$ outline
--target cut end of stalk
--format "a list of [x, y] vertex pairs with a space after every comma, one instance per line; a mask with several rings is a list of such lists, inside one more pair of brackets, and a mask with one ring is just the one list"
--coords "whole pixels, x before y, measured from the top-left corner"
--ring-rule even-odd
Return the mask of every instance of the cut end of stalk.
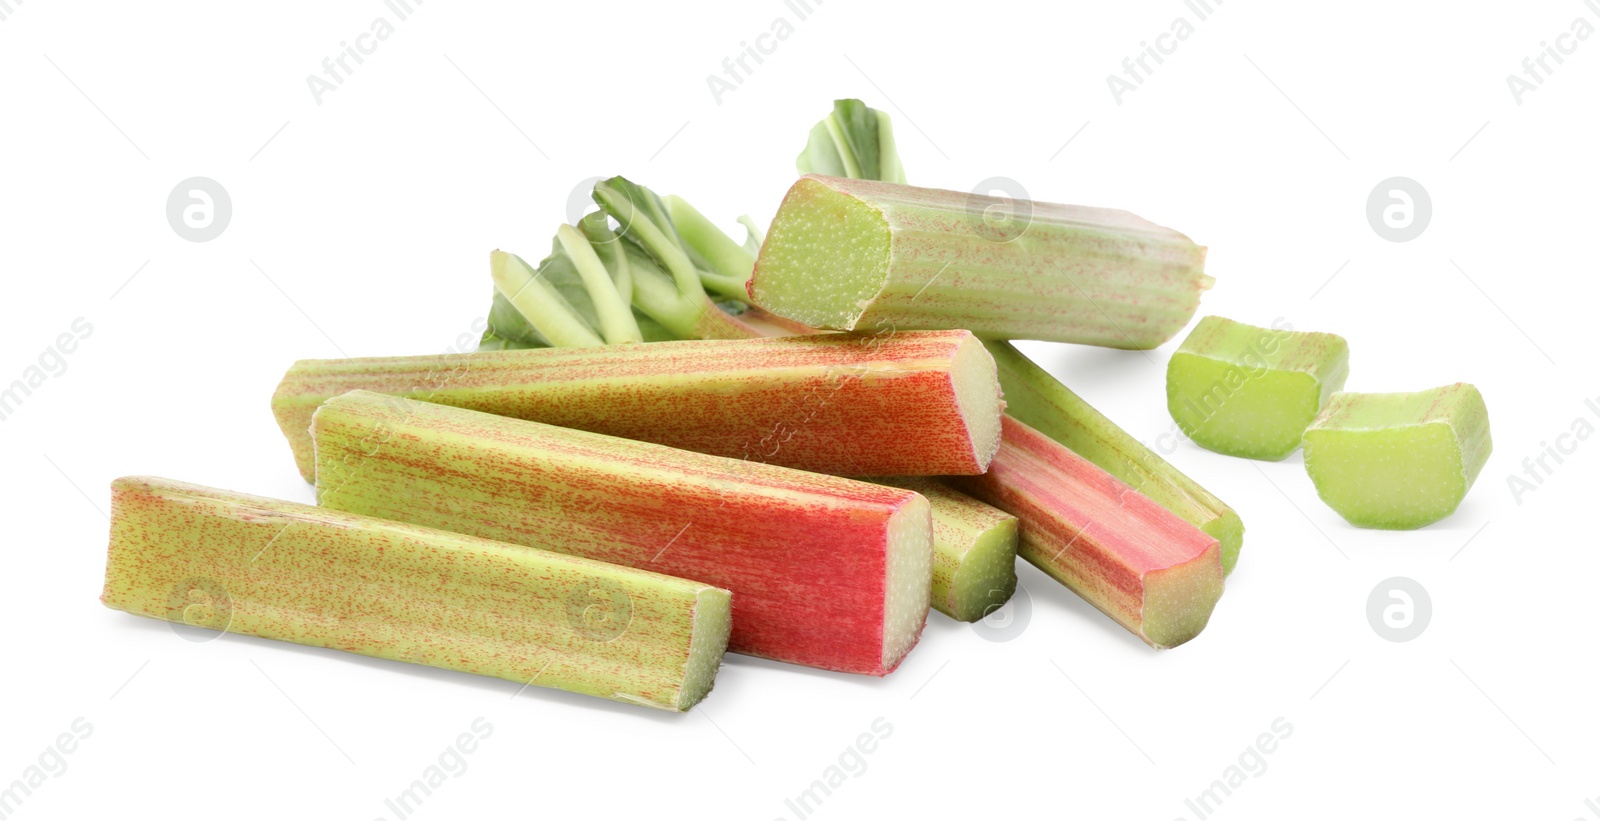
[[1145, 578], [1142, 626], [1142, 638], [1158, 650], [1175, 647], [1192, 639], [1201, 633], [1223, 591], [1223, 574], [1218, 572], [1219, 547], [1213, 546], [1199, 556], [1188, 562], [1148, 573]]
[[705, 698], [712, 688], [726, 649], [731, 629], [731, 595], [729, 591], [713, 587], [706, 587], [697, 595], [692, 618], [692, 636], [684, 678], [677, 699], [677, 711], [686, 711]]
[[[841, 192], [809, 176], [799, 180], [790, 189], [770, 227], [748, 288], [754, 302], [773, 313], [819, 328], [852, 331], [869, 304], [887, 284], [891, 237], [888, 223], [881, 212], [856, 197]], [[821, 267], [816, 261], [827, 260]]]
[[1492, 448], [1487, 411], [1482, 395], [1473, 385], [1459, 383], [1421, 392], [1380, 394], [1337, 393], [1304, 433], [1305, 465], [1320, 497], [1353, 526], [1382, 529], [1415, 529], [1446, 518], [1454, 512], [1477, 477]]
[[909, 497], [889, 519], [887, 528], [888, 548], [885, 586], [881, 676], [893, 672], [918, 641], [930, 606], [933, 553], [931, 510], [926, 498], [918, 494]]
[[1195, 327], [1169, 361], [1166, 384], [1169, 412], [1189, 439], [1208, 450], [1238, 457], [1278, 461], [1299, 449], [1303, 432], [1332, 393], [1342, 388], [1349, 371], [1349, 348], [1345, 339], [1333, 334], [1258, 327], [1216, 316], [1207, 316]]
[[1017, 584], [1015, 566], [1018, 537], [1018, 519], [1008, 517], [977, 537], [952, 580], [947, 611], [940, 610], [958, 621], [972, 622], [979, 621], [1011, 599]]
[[952, 383], [958, 409], [972, 443], [974, 459], [980, 471], [986, 470], [1000, 446], [1001, 434], [1001, 419], [1005, 404], [1000, 392], [995, 360], [977, 338], [969, 336], [961, 344], [956, 353], [952, 370]]

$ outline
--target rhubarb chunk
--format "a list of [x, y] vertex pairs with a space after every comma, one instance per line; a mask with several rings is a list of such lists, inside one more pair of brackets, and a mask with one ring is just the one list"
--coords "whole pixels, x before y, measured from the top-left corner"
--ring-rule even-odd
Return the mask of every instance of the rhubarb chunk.
[[108, 607], [167, 621], [478, 674], [669, 710], [686, 711], [710, 691], [730, 630], [730, 593], [706, 584], [438, 530], [149, 477], [127, 477], [113, 484], [111, 535], [102, 600]]
[[[1137, 349], [1155, 348], [1186, 325], [1211, 281], [1203, 272], [1205, 250], [1182, 235], [1122, 211], [1021, 201], [875, 181], [806, 175], [789, 190], [762, 245], [749, 290], [753, 302], [771, 312], [815, 327], [842, 330], [970, 329], [980, 337], [1052, 340]], [[1002, 228], [985, 221], [992, 209], [1023, 211]]]
[[1331, 395], [1342, 388], [1348, 374], [1349, 348], [1344, 338], [1331, 334], [1256, 327], [1211, 315], [1201, 320], [1168, 362], [1167, 397], [1169, 412], [1187, 437], [1203, 448], [1228, 455], [1274, 461], [1284, 459], [1300, 447], [1302, 433]]
[[431, 356], [299, 361], [289, 369], [273, 396], [272, 407], [305, 479], [315, 480], [309, 425], [314, 409], [328, 398], [359, 388], [702, 452], [825, 473], [864, 476], [975, 474], [984, 471], [998, 446], [1001, 403], [994, 362], [978, 340], [965, 330], [869, 336], [838, 334], [772, 339], [678, 341], [588, 348], [556, 348]]
[[928, 501], [911, 491], [672, 448], [364, 391], [355, 391], [325, 402], [312, 417], [318, 501], [324, 506], [566, 553], [703, 581], [733, 591], [732, 651], [833, 670], [880, 675], [893, 670], [919, 637], [929, 604], [933, 550]]
[[1305, 465], [1321, 499], [1353, 525], [1382, 529], [1416, 529], [1452, 515], [1476, 479], [1492, 449], [1487, 409], [1481, 393], [1469, 383], [1456, 384], [1413, 393], [1336, 393], [1304, 433]]
[[1245, 528], [1235, 511], [1094, 408], [1006, 341], [985, 341], [985, 346], [995, 358], [1008, 414], [1060, 443], [1219, 540], [1224, 573], [1231, 573], [1237, 562]]
[[1017, 580], [1015, 570], [1018, 536], [1018, 526], [1016, 517], [941, 484], [938, 480], [920, 477], [900, 477], [879, 482], [916, 491], [928, 499], [931, 506], [934, 547], [934, 555], [931, 604], [934, 609], [958, 621], [969, 622], [978, 621], [1006, 603], [1015, 591]]
[[947, 479], [955, 487], [1018, 517], [1021, 529], [1019, 555], [1065, 585], [1154, 648], [1168, 648], [1187, 642], [1203, 630], [1224, 588], [1218, 541], [1050, 438], [1007, 416], [1003, 421], [1002, 445], [987, 475]]

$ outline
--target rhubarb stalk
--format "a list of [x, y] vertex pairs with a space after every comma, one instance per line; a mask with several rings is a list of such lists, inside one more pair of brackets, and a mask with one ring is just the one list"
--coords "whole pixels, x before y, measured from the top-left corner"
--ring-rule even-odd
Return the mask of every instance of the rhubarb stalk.
[[1009, 343], [986, 340], [985, 345], [995, 359], [1008, 415], [1047, 435], [1213, 537], [1219, 539], [1224, 573], [1231, 573], [1238, 560], [1244, 532], [1242, 521], [1235, 511], [1074, 393]]
[[167, 621], [467, 672], [669, 710], [686, 711], [710, 691], [730, 630], [730, 593], [706, 584], [423, 527], [149, 477], [127, 477], [113, 484], [111, 535], [102, 600], [108, 607]]
[[1281, 461], [1299, 448], [1305, 429], [1334, 392], [1342, 389], [1349, 371], [1349, 346], [1343, 338], [1334, 334], [1252, 326], [1215, 316], [1206, 316], [1196, 325], [1167, 363], [1166, 389], [1169, 412], [1182, 431], [1196, 444], [1215, 452], [1247, 458]]
[[[1122, 211], [1021, 201], [874, 181], [807, 175], [790, 188], [763, 242], [749, 290], [754, 303], [772, 312], [822, 329], [851, 330], [968, 328], [982, 338], [1054, 340], [1133, 349], [1153, 348], [1170, 338], [1187, 323], [1212, 280], [1202, 272], [1206, 250], [1179, 233]], [[1017, 222], [990, 224], [989, 215], [1003, 210], [1020, 211]]]
[[983, 472], [998, 445], [1001, 401], [993, 361], [980, 342], [965, 330], [864, 336], [832, 333], [792, 338], [678, 342], [407, 357], [299, 361], [290, 368], [272, 397], [273, 410], [307, 482], [315, 479], [309, 424], [314, 410], [325, 400], [351, 390], [369, 390], [718, 455], [826, 473], [861, 476], [967, 474]]
[[318, 501], [324, 506], [542, 548], [698, 580], [726, 588], [735, 596], [730, 650], [832, 670], [882, 675], [892, 671], [917, 640], [927, 613], [931, 581], [932, 539], [928, 502], [911, 491], [688, 451], [364, 391], [354, 391], [323, 403], [313, 417]]
[[1452, 515], [1483, 468], [1492, 450], [1487, 408], [1480, 392], [1471, 384], [1459, 383], [1414, 393], [1336, 393], [1304, 433], [1305, 466], [1322, 500], [1353, 525], [1381, 529], [1415, 529]]
[[1166, 648], [1187, 642], [1201, 632], [1222, 592], [1223, 578], [1218, 541], [1054, 440], [1008, 416], [1003, 421], [1002, 445], [987, 475], [948, 479], [955, 487], [1018, 517], [1021, 530], [1019, 555], [1065, 585], [1153, 647]]

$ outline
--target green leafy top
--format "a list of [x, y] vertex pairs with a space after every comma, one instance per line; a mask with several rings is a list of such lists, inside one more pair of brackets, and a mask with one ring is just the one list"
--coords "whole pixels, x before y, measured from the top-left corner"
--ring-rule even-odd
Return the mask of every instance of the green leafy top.
[[832, 112], [812, 128], [805, 149], [797, 159], [797, 168], [802, 174], [814, 173], [843, 177], [880, 180], [904, 184], [906, 180], [899, 158], [889, 116], [884, 112], [873, 109], [856, 99], [836, 100]]

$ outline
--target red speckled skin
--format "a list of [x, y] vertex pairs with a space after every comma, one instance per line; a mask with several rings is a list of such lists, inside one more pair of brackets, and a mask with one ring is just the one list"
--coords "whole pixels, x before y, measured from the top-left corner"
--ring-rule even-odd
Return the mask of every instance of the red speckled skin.
[[882, 675], [894, 669], [883, 658], [889, 517], [920, 496], [910, 491], [692, 452], [422, 402], [358, 391], [328, 401], [313, 420], [319, 502], [325, 506], [552, 550], [700, 581], [733, 591], [733, 624], [729, 650], [831, 670]]
[[1003, 418], [1002, 444], [987, 475], [950, 480], [952, 485], [1019, 518], [1021, 527], [1020, 555], [1064, 583], [1143, 639], [1145, 581], [1149, 574], [1196, 562], [1215, 563], [1218, 586], [1221, 578], [1219, 542], [1054, 440], [1007, 416]]
[[[984, 470], [992, 453], [978, 453], [959, 407], [953, 376], [957, 351], [980, 344], [966, 330], [865, 335], [831, 334], [773, 339], [666, 342], [581, 349], [546, 349], [457, 355], [300, 361], [289, 370], [274, 395], [273, 410], [307, 481], [314, 480], [308, 429], [312, 413], [324, 400], [351, 390], [369, 390], [729, 457], [837, 475], [870, 476], [975, 474]], [[997, 386], [993, 414], [1001, 406]]]

